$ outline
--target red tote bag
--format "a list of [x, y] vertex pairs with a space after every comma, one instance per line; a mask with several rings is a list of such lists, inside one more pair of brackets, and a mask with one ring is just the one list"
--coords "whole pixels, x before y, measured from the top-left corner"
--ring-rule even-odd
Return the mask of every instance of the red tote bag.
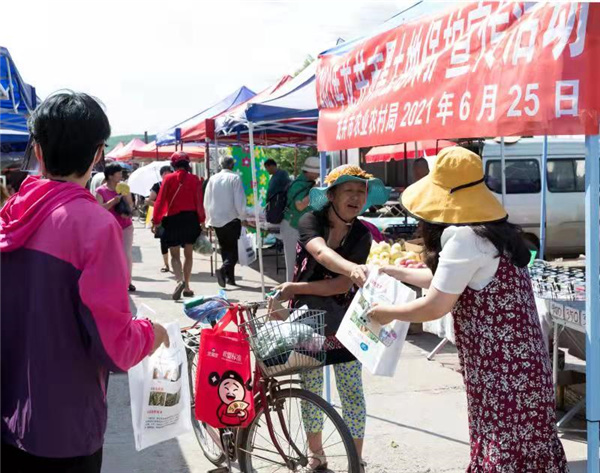
[[214, 328], [204, 329], [201, 333], [199, 350], [198, 367], [196, 377], [195, 412], [195, 418], [216, 428], [248, 427], [254, 416], [254, 400], [251, 385], [251, 369], [250, 346], [242, 333], [225, 331], [226, 326], [232, 321], [237, 324], [237, 308], [231, 308]]

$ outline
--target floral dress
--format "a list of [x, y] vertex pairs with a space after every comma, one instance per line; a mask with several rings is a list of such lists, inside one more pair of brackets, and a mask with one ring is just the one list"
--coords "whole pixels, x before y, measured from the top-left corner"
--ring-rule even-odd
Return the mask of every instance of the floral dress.
[[555, 422], [555, 399], [550, 360], [542, 335], [529, 276], [526, 268], [517, 268], [506, 257], [502, 257], [494, 280], [480, 291], [468, 288], [463, 292], [453, 310], [456, 342], [467, 392], [471, 457], [467, 473], [563, 473], [569, 471], [563, 448], [558, 437]]

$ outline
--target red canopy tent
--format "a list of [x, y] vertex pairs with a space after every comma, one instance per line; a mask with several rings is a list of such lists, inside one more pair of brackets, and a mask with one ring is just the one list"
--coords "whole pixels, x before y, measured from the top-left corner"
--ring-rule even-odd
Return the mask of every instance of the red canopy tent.
[[105, 155], [105, 158], [108, 159], [114, 159], [116, 155], [117, 156], [119, 151], [125, 146], [123, 142], [121, 140], [109, 153]]
[[111, 151], [111, 158], [117, 161], [127, 161], [132, 159], [132, 155], [134, 150], [139, 150], [146, 146], [145, 142], [138, 138], [134, 138], [128, 143], [117, 151], [113, 156]]
[[[402, 144], [390, 145], [374, 147], [367, 153], [365, 158], [367, 163], [386, 162], [393, 160], [411, 159], [415, 159], [415, 143], [404, 143]], [[456, 143], [445, 140], [425, 140], [416, 142], [418, 157], [423, 157], [424, 155], [431, 156], [437, 154], [441, 149], [456, 145]]]
[[[175, 151], [175, 145], [157, 146], [155, 140], [141, 148], [132, 151], [132, 159], [168, 159]], [[205, 156], [204, 146], [190, 146], [185, 146], [184, 152], [187, 153], [191, 160], [203, 160]]]

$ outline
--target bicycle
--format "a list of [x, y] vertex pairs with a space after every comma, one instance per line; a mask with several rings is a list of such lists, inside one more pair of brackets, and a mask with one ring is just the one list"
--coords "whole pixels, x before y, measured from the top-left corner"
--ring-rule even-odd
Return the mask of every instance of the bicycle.
[[[195, 384], [201, 327], [197, 321], [193, 326], [182, 329], [182, 335], [186, 346], [192, 404], [191, 414], [195, 435], [206, 458], [218, 468], [214, 472], [229, 473], [232, 463], [237, 462], [241, 471], [251, 473], [265, 471], [272, 473], [280, 471], [294, 472], [327, 471], [357, 473], [361, 471], [360, 461], [350, 432], [343, 419], [333, 407], [319, 396], [303, 388], [301, 380], [291, 376], [324, 366], [325, 353], [322, 349], [324, 326], [324, 312], [299, 308], [302, 313], [284, 314], [289, 316], [288, 320], [280, 320], [278, 311], [267, 310], [266, 315], [257, 315], [258, 310], [264, 307], [264, 303], [236, 304], [232, 305], [222, 299], [221, 309], [233, 310], [242, 315], [242, 323], [238, 326], [248, 339], [255, 361], [252, 384], [254, 388], [255, 406], [255, 416], [247, 428], [216, 429], [195, 419]], [[301, 348], [272, 350], [269, 344], [275, 340], [285, 340], [286, 333], [293, 336], [293, 325], [299, 323], [311, 327], [314, 340], [321, 341], [321, 347], [305, 345]], [[313, 413], [311, 419], [317, 418], [320, 434], [305, 432], [305, 421], [310, 408]], [[286, 379], [277, 379], [281, 376], [290, 376]]]

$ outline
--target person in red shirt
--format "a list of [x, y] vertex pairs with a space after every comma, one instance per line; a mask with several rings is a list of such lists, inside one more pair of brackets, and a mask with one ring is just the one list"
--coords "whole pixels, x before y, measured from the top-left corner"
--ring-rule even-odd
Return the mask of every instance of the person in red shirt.
[[[175, 172], [165, 177], [154, 206], [153, 225], [162, 226], [164, 233], [164, 239], [170, 251], [172, 267], [177, 280], [177, 285], [173, 293], [173, 300], [179, 300], [183, 293], [183, 297], [192, 297], [194, 294], [189, 285], [193, 261], [193, 245], [201, 232], [201, 225], [205, 219], [205, 215], [203, 203], [203, 180], [191, 173], [190, 160], [188, 155], [183, 151], [173, 153], [171, 157], [171, 164]], [[184, 262], [182, 266], [180, 251], [182, 245], [184, 249]]]

